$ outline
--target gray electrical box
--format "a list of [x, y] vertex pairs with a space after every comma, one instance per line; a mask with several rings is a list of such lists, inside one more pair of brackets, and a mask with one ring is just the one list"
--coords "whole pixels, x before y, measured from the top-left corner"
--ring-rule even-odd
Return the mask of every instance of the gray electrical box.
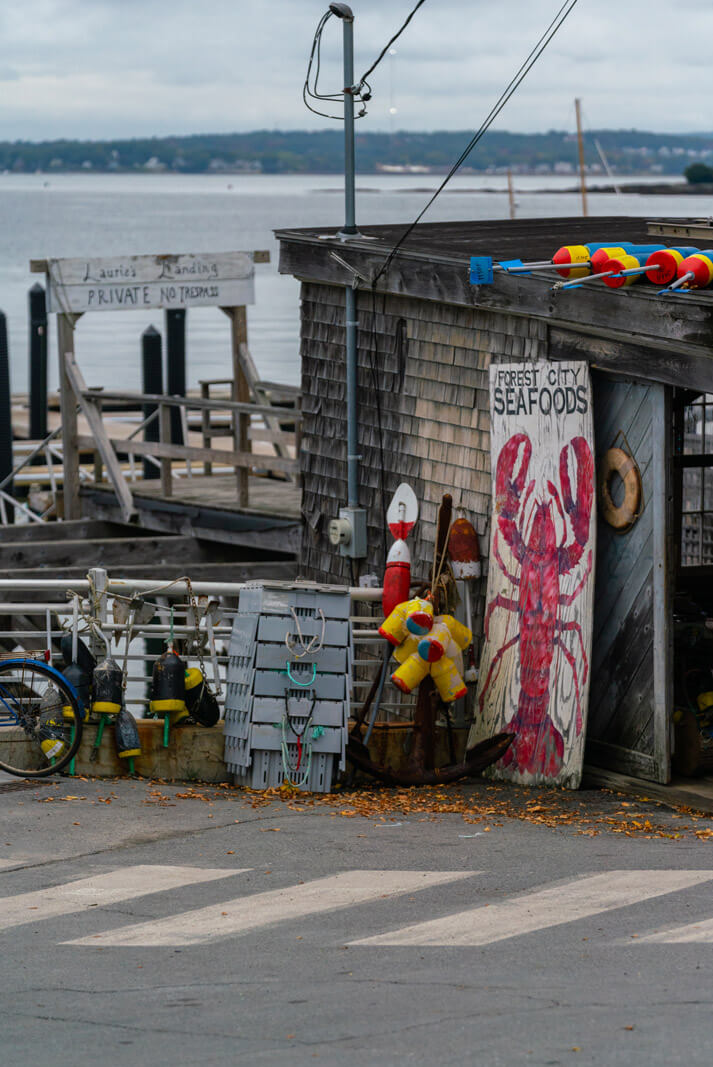
[[353, 558], [364, 558], [367, 553], [366, 518], [366, 510], [362, 508], [344, 507], [339, 509], [339, 517], [330, 521], [328, 528], [328, 535], [331, 543], [338, 548], [342, 556]]

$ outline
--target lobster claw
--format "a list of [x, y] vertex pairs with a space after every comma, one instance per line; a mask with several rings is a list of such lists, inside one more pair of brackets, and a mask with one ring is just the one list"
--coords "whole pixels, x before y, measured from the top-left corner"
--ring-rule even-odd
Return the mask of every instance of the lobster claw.
[[[496, 475], [496, 511], [507, 519], [514, 519], [518, 512], [521, 496], [526, 483], [532, 450], [530, 438], [526, 433], [518, 433], [509, 438], [499, 454]], [[524, 448], [522, 460], [518, 474], [513, 479], [513, 473], [522, 444]]]
[[[518, 433], [509, 438], [499, 454], [496, 472], [496, 495], [495, 508], [501, 533], [517, 559], [522, 562], [525, 551], [525, 546], [516, 520], [521, 503], [522, 492], [525, 486], [532, 452], [532, 446], [529, 436], [525, 433]], [[513, 477], [521, 446], [524, 446], [518, 474]]]
[[594, 462], [590, 446], [584, 437], [579, 436], [572, 439], [570, 443], [574, 454], [577, 469], [576, 478], [576, 499], [573, 499], [568, 467], [568, 444], [563, 447], [560, 454], [560, 483], [562, 491], [562, 500], [565, 511], [569, 515], [575, 539], [579, 546], [585, 546], [589, 537], [589, 528], [594, 490]]

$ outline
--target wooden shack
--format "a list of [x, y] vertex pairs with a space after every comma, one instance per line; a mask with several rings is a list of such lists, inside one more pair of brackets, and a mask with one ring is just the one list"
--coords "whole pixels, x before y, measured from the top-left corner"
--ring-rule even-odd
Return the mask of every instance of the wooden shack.
[[[488, 368], [492, 361], [585, 359], [592, 366], [596, 458], [624, 439], [641, 472], [643, 495], [640, 518], [626, 534], [617, 533], [600, 518], [598, 522], [594, 632], [586, 759], [592, 765], [663, 783], [671, 777], [673, 724], [685, 695], [687, 663], [675, 636], [687, 619], [697, 619], [704, 635], [706, 616], [713, 616], [713, 470], [713, 412], [713, 296], [703, 290], [668, 298], [646, 283], [615, 291], [596, 284], [578, 291], [554, 290], [552, 272], [518, 276], [497, 273], [491, 286], [469, 283], [469, 258], [548, 260], [559, 246], [597, 241], [712, 247], [713, 229], [706, 223], [614, 217], [422, 224], [417, 226], [372, 289], [370, 284], [405, 229], [401, 226], [362, 226], [360, 236], [344, 241], [331, 229], [281, 230], [280, 270], [301, 280], [303, 538], [300, 571], [309, 578], [338, 581], [384, 570], [384, 506], [400, 480], [410, 481], [423, 505], [414, 545], [415, 572], [425, 574], [432, 555], [437, 505], [446, 490], [468, 511], [487, 549], [491, 492]], [[327, 540], [327, 523], [346, 501], [346, 415], [344, 286], [357, 287], [359, 386], [360, 503], [368, 512], [368, 556], [355, 564], [339, 555]], [[699, 747], [706, 748], [703, 733], [694, 730]], [[485, 592], [484, 578], [479, 591], [480, 616]]]

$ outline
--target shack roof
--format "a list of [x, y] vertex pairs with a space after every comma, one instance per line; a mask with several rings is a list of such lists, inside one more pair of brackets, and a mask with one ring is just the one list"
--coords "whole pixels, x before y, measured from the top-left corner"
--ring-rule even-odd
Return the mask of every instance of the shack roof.
[[[699, 289], [679, 296], [662, 296], [653, 285], [639, 284], [615, 291], [598, 284], [576, 290], [553, 290], [553, 271], [524, 275], [495, 274], [493, 285], [470, 285], [468, 264], [472, 255], [489, 255], [495, 259], [548, 260], [561, 245], [609, 241], [711, 248], [713, 239], [703, 236], [708, 228], [706, 222], [619, 216], [590, 218], [554, 218], [423, 223], [417, 225], [377, 283], [376, 291], [546, 320], [550, 327], [550, 348], [555, 355], [559, 346], [571, 357], [579, 354], [604, 366], [675, 385], [713, 392], [713, 292]], [[372, 226], [359, 224], [360, 235], [343, 239], [334, 228], [284, 229], [275, 232], [281, 244], [279, 271], [304, 279], [338, 285], [356, 285], [366, 291], [407, 227], [402, 224]], [[662, 236], [675, 224], [690, 231], [684, 236]]]

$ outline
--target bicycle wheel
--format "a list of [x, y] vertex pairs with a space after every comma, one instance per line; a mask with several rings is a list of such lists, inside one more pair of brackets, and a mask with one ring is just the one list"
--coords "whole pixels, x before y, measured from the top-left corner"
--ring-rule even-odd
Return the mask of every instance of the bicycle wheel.
[[32, 659], [12, 658], [0, 661], [0, 771], [26, 778], [37, 778], [49, 776], [62, 770], [76, 754], [81, 741], [84, 711], [75, 690], [59, 671], [43, 663]]

